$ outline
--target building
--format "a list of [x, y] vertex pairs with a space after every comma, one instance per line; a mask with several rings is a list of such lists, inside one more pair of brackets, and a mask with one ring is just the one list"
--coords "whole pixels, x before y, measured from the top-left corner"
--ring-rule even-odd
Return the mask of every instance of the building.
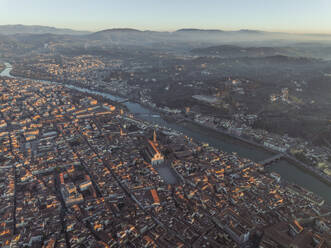
[[83, 198], [82, 194], [78, 192], [76, 187], [73, 183], [69, 183], [61, 186], [61, 192], [65, 202], [66, 206], [69, 206], [83, 202], [84, 199]]
[[251, 228], [249, 224], [236, 213], [232, 210], [228, 208], [223, 213], [221, 219], [221, 225], [226, 232], [230, 235], [232, 239], [236, 241], [238, 244], [242, 244], [248, 241], [249, 239]]
[[163, 163], [164, 161], [164, 157], [161, 153], [157, 147], [158, 147], [157, 139], [155, 131], [154, 132], [153, 137], [153, 141], [147, 139], [147, 145], [144, 151], [144, 156], [146, 161], [150, 163], [154, 166], [155, 165], [159, 165]]

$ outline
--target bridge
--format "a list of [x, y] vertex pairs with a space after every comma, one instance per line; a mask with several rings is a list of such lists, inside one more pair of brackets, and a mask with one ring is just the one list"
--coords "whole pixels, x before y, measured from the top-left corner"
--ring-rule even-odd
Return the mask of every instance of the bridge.
[[121, 104], [125, 103], [129, 101], [129, 99], [124, 99], [116, 102], [120, 104]]
[[133, 115], [136, 116], [140, 116], [145, 117], [143, 116], [150, 117], [158, 118], [161, 116], [159, 114], [149, 113], [137, 113]]
[[263, 160], [259, 162], [258, 163], [264, 166], [265, 166], [274, 162], [284, 157], [285, 155], [284, 153], [281, 153], [277, 154], [267, 159]]

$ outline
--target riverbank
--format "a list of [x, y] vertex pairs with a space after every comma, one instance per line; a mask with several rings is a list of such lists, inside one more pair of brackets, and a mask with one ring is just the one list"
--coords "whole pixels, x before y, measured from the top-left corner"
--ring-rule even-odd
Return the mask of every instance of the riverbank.
[[[163, 113], [156, 110], [150, 106], [146, 106], [138, 103], [129, 101], [122, 104], [124, 106], [135, 116], [139, 119], [157, 125], [164, 126], [170, 129], [178, 131], [197, 141], [208, 143], [226, 152], [230, 153], [235, 152], [241, 157], [245, 157], [257, 162], [273, 156], [275, 153], [268, 150], [260, 144], [257, 146], [245, 141], [242, 137], [238, 138], [229, 135], [223, 132], [215, 132], [217, 131], [201, 124], [198, 126], [196, 122], [190, 123], [176, 123], [169, 122], [164, 118], [155, 114]], [[331, 190], [330, 186], [313, 176], [310, 171], [305, 171], [296, 164], [281, 160], [283, 161], [278, 161], [267, 167], [267, 170], [278, 172], [286, 181], [297, 184], [321, 196], [331, 202], [331, 198], [328, 194]], [[52, 83], [62, 85], [70, 89], [101, 97], [118, 103], [124, 100], [123, 97], [119, 97], [115, 95], [79, 87], [62, 83], [53, 82], [42, 80], [35, 80], [47, 83]], [[11, 68], [7, 68], [4, 76], [13, 77], [10, 73]]]
[[[258, 143], [251, 140], [247, 139], [244, 138], [231, 133], [225, 130], [219, 129], [205, 125], [201, 123], [195, 121], [188, 118], [184, 118], [183, 117], [184, 121], [190, 122], [203, 128], [207, 128], [218, 133], [225, 135], [234, 139], [240, 140], [240, 141], [245, 143], [262, 149], [271, 153], [272, 154], [277, 154], [277, 152], [266, 147], [261, 144]], [[256, 162], [258, 162], [257, 160]]]
[[[280, 153], [252, 140], [241, 137], [224, 130], [219, 129], [202, 124], [188, 118], [181, 117], [184, 122], [188, 122], [201, 128], [210, 130], [218, 134], [231, 139], [236, 142], [238, 142], [242, 145], [246, 145], [269, 153], [270, 158], [276, 154]], [[331, 187], [331, 178], [321, 172], [313, 167], [298, 160], [290, 154], [286, 154], [282, 159], [288, 161], [292, 165], [307, 173]], [[168, 122], [172, 122], [165, 118], [165, 113], [151, 106], [135, 101], [129, 100], [135, 104], [140, 105], [149, 110], [157, 113], [161, 116], [163, 121]], [[176, 118], [173, 118], [176, 125], [183, 126], [184, 123], [176, 121]], [[119, 98], [124, 98], [121, 95], [115, 96]], [[256, 162], [261, 162], [258, 160], [253, 160]], [[114, 93], [109, 93], [112, 94]]]
[[[206, 128], [218, 133], [240, 141], [249, 145], [251, 145], [264, 150], [271, 153], [272, 154], [277, 154], [277, 152], [266, 147], [261, 144], [230, 133], [224, 130], [219, 129], [212, 127], [210, 127], [187, 118], [184, 118], [185, 120], [186, 121], [203, 128]], [[319, 171], [315, 171], [315, 169], [311, 166], [304, 163], [296, 159], [292, 156], [288, 154], [285, 155], [283, 159], [285, 159], [290, 163], [303, 170], [313, 176], [322, 181], [330, 186], [331, 186], [331, 180], [326, 174], [325, 176], [321, 175]], [[260, 161], [256, 161], [254, 162], [258, 162]]]
[[329, 186], [331, 186], [331, 181], [330, 177], [327, 176], [323, 177], [323, 176], [318, 174], [318, 172], [315, 172], [313, 167], [306, 164], [296, 159], [292, 156], [285, 156], [283, 159], [287, 161], [291, 164], [292, 164], [303, 171], [304, 171], [307, 173], [308, 173]]

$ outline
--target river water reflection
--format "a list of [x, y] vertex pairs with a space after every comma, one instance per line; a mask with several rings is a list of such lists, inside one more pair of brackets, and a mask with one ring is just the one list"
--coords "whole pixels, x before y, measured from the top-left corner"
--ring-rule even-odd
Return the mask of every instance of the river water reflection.
[[[206, 142], [228, 153], [236, 152], [239, 156], [248, 158], [256, 162], [267, 158], [271, 156], [271, 153], [259, 148], [247, 144], [227, 136], [191, 123], [184, 123], [178, 124], [166, 121], [154, 111], [144, 107], [137, 103], [131, 102], [127, 102], [123, 104], [129, 109], [129, 111], [133, 114], [139, 115], [139, 118], [147, 121], [156, 124], [177, 130], [199, 142]], [[290, 182], [295, 183], [321, 196], [331, 204], [331, 187], [317, 179], [317, 178], [309, 174], [284, 160], [280, 160], [267, 167], [267, 170], [271, 172], [274, 171], [281, 175], [282, 178]], [[83, 92], [99, 95], [114, 101], [123, 101], [123, 98], [109, 94], [65, 84], [66, 87]], [[6, 63], [7, 68], [0, 74], [0, 76], [8, 76], [12, 77], [10, 74], [11, 68], [10, 64]], [[170, 178], [172, 173], [162, 171], [162, 176], [169, 176], [166, 181], [173, 182], [174, 178]], [[54, 83], [47, 81], [43, 81], [47, 83]]]

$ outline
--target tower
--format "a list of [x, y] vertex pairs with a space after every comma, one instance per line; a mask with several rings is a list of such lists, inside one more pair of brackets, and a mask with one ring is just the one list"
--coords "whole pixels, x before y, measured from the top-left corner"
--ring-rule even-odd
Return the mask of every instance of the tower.
[[153, 140], [154, 144], [157, 144], [157, 137], [155, 129], [153, 135]]

